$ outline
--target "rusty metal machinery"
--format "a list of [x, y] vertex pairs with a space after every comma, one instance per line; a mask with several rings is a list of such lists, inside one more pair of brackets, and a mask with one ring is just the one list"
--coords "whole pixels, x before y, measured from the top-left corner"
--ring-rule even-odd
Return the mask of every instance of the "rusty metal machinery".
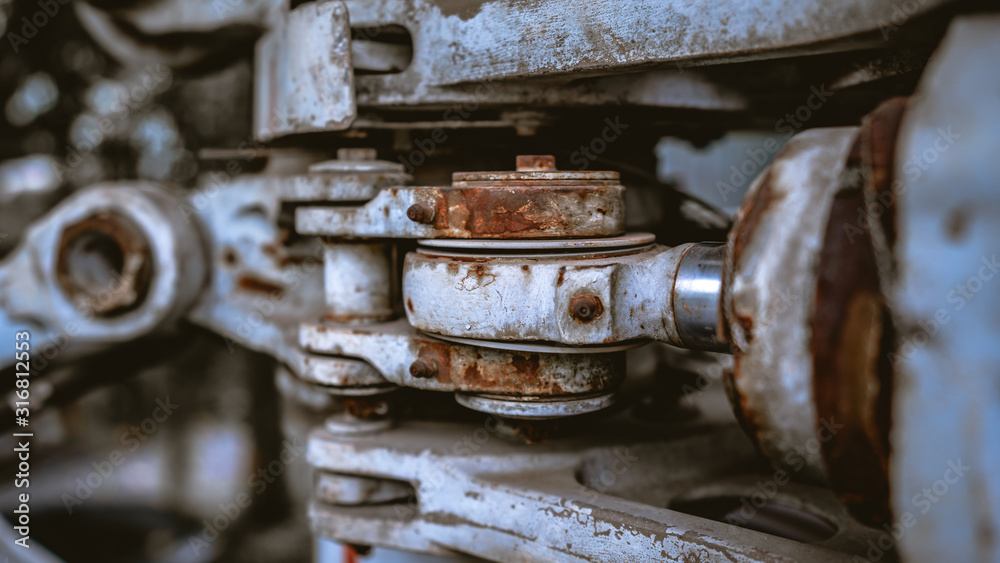
[[[996, 346], [1000, 308], [995, 288], [1000, 138], [1000, 20], [992, 6], [960, 2], [725, 3], [708, 7], [661, 1], [516, 3], [419, 0], [200, 3], [186, 0], [75, 2], [73, 11], [96, 42], [125, 64], [156, 64], [195, 74], [243, 58], [253, 101], [246, 109], [248, 141], [230, 148], [201, 148], [198, 176], [185, 182], [117, 179], [76, 186], [23, 229], [0, 263], [0, 337], [29, 333], [55, 367], [87, 364], [130, 343], [200, 329], [218, 336], [229, 355], [248, 350], [274, 377], [283, 437], [308, 444], [280, 468], [296, 531], [310, 530], [315, 561], [1000, 561], [1000, 391]], [[42, 188], [45, 159], [0, 162], [0, 205]], [[659, 164], [703, 183], [667, 186], [650, 179], [654, 146], [663, 135], [690, 141], [692, 158], [670, 151]], [[66, 385], [42, 372], [32, 376], [48, 385], [32, 409], [56, 409], [102, 378], [87, 371]], [[726, 131], [762, 129], [750, 145], [721, 149]], [[196, 556], [216, 538], [195, 532], [185, 540]], [[0, 356], [6, 374], [19, 360]], [[831, 97], [839, 114], [820, 113]]]

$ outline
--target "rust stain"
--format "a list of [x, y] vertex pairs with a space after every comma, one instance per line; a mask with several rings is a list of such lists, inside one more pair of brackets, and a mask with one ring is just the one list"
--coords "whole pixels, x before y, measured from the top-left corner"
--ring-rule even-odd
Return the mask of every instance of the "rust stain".
[[479, 387], [484, 386], [484, 381], [482, 373], [479, 369], [478, 364], [475, 362], [466, 367], [463, 373], [463, 384], [468, 386]]
[[223, 252], [223, 259], [224, 263], [228, 266], [233, 266], [238, 264], [239, 258], [235, 251], [232, 247], [226, 246]]
[[294, 266], [300, 266], [307, 263], [311, 260], [315, 261], [315, 258], [310, 256], [292, 255], [286, 255], [278, 261], [279, 266], [283, 267]]
[[493, 283], [496, 279], [496, 275], [492, 273], [486, 265], [479, 263], [471, 267], [461, 283], [466, 290], [472, 290], [487, 286]]
[[[880, 525], [891, 521], [888, 475], [892, 372], [887, 353], [893, 339], [889, 314], [882, 297], [871, 230], [858, 228], [858, 209], [865, 209], [865, 189], [873, 188], [872, 180], [886, 186], [891, 184], [887, 165], [892, 157], [865, 155], [875, 146], [882, 150], [895, 145], [884, 140], [872, 143], [872, 138], [882, 138], [886, 132], [871, 129], [884, 127], [880, 119], [865, 120], [850, 153], [828, 219], [819, 258], [813, 316], [810, 320], [810, 350], [812, 355], [814, 401], [819, 425], [834, 419], [844, 426], [820, 446], [831, 486], [855, 517], [869, 524]], [[879, 110], [897, 111], [899, 107], [882, 105]], [[870, 168], [876, 161], [878, 170]]]
[[[140, 228], [129, 219], [117, 213], [109, 211], [101, 211], [65, 228], [61, 233], [55, 267], [56, 281], [68, 297], [101, 316], [112, 316], [132, 310], [143, 302], [148, 292], [153, 272], [153, 256], [147, 240]], [[72, 259], [78, 253], [89, 253], [103, 256], [112, 271], [106, 273], [118, 279], [113, 288], [96, 294], [74, 275]]]
[[472, 236], [489, 235], [506, 235], [538, 233], [545, 231], [561, 221], [557, 216], [547, 217], [540, 204], [545, 195], [530, 191], [505, 188], [467, 188], [460, 190], [452, 190], [447, 193], [452, 204], [460, 203], [468, 212], [466, 228]]
[[591, 294], [574, 295], [569, 306], [569, 311], [572, 318], [578, 322], [585, 324], [592, 322], [602, 316], [604, 309], [602, 302], [598, 296]]
[[571, 375], [575, 385], [571, 391], [567, 391], [561, 384], [566, 375], [548, 363], [555, 359], [544, 354], [489, 351], [483, 352], [464, 346], [445, 343], [417, 340], [417, 357], [425, 362], [436, 361], [440, 369], [435, 376], [437, 381], [459, 391], [507, 395], [557, 396], [602, 391], [616, 383], [624, 373], [624, 353], [609, 354], [587, 368], [587, 372]]
[[598, 183], [579, 185], [568, 185], [550, 181], [528, 184], [523, 182], [512, 183], [499, 180], [468, 186], [435, 188], [439, 195], [434, 201], [432, 227], [448, 236], [487, 238], [527, 239], [560, 236], [584, 237], [589, 236], [611, 236], [624, 233], [624, 225], [610, 227], [606, 221], [591, 221], [591, 215], [614, 215], [607, 210], [623, 209], [624, 189], [619, 185], [606, 185]]
[[241, 289], [252, 292], [259, 293], [264, 293], [277, 296], [284, 295], [284, 287], [265, 280], [248, 276], [243, 276], [238, 279], [237, 284]]
[[531, 354], [526, 356], [518, 355], [513, 355], [511, 363], [517, 375], [527, 380], [537, 378], [540, 364], [538, 354]]
[[762, 457], [767, 457], [761, 446], [760, 437], [761, 425], [759, 416], [749, 405], [746, 397], [740, 393], [737, 382], [741, 373], [741, 358], [740, 354], [734, 354], [734, 364], [733, 371], [724, 375], [725, 390], [737, 421], [742, 430], [750, 439], [754, 447]]
[[551, 155], [517, 155], [516, 160], [516, 171], [552, 171], [556, 169], [555, 157]]
[[449, 345], [443, 342], [435, 342], [423, 340], [418, 342], [418, 358], [422, 359], [429, 363], [435, 361], [438, 368], [435, 376], [437, 380], [448, 385], [452, 383], [451, 366], [451, 349]]
[[901, 123], [908, 101], [906, 97], [897, 97], [880, 104], [864, 121], [860, 134], [862, 145], [862, 161], [865, 178], [865, 190], [873, 195], [872, 201], [878, 201], [884, 210], [877, 219], [880, 223], [890, 249], [893, 248], [897, 235], [896, 229], [895, 196], [893, 190], [896, 144]]
[[373, 397], [365, 397], [361, 396], [357, 397], [346, 396], [342, 398], [342, 403], [347, 413], [359, 419], [372, 419], [381, 417], [386, 415], [388, 411], [388, 405], [385, 398], [377, 396]]
[[413, 311], [414, 313], [414, 306], [411, 299], [407, 297], [406, 302], [407, 309], [412, 313]]
[[[772, 176], [771, 168], [767, 167], [764, 176], [754, 192], [749, 194], [739, 212], [729, 236], [723, 279], [721, 301], [725, 304], [730, 302], [729, 292], [733, 273], [729, 270], [738, 266], [745, 249], [753, 239], [756, 231], [769, 209], [782, 198], [776, 195], [771, 188]], [[735, 322], [745, 331], [747, 343], [754, 340], [753, 332], [754, 322], [752, 318], [736, 314]], [[722, 323], [724, 341], [734, 342], [733, 347], [735, 353], [739, 353], [731, 332], [730, 323]]]

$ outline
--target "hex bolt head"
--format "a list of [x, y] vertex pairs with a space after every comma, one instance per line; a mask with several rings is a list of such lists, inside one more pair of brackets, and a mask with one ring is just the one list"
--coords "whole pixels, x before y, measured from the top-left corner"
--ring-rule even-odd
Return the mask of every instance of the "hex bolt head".
[[435, 210], [427, 204], [421, 203], [415, 203], [408, 208], [406, 212], [407, 217], [412, 221], [423, 224], [428, 224], [433, 221], [435, 214]]
[[600, 317], [603, 312], [603, 306], [600, 299], [596, 295], [588, 294], [574, 296], [570, 303], [570, 315], [576, 320], [583, 323], [588, 323]]
[[430, 378], [436, 376], [439, 368], [436, 360], [432, 359], [417, 358], [409, 367], [409, 372], [412, 377], [421, 379]]

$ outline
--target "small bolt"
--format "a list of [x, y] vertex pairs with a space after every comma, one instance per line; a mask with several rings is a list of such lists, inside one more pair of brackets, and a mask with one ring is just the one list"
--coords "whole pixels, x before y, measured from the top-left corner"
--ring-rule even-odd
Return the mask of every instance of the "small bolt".
[[434, 209], [428, 205], [423, 203], [415, 203], [408, 208], [406, 214], [409, 219], [417, 223], [428, 224], [433, 221], [435, 213]]
[[413, 362], [409, 368], [409, 372], [412, 377], [420, 379], [431, 378], [437, 374], [438, 370], [438, 362], [432, 358], [427, 360], [419, 358]]
[[575, 296], [570, 303], [570, 313], [573, 318], [584, 323], [588, 323], [599, 317], [603, 312], [603, 306], [600, 300], [597, 296], [589, 294]]

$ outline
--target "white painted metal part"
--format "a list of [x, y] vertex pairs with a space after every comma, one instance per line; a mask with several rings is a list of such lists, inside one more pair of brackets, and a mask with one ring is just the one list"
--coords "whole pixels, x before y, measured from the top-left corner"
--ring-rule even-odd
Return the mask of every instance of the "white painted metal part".
[[[816, 284], [816, 270], [827, 218], [839, 175], [858, 129], [854, 128], [811, 129], [793, 137], [749, 190], [728, 241], [723, 303], [734, 354], [734, 409], [741, 412], [763, 454], [779, 467], [822, 482], [825, 478], [817, 436], [818, 424], [813, 400], [812, 369], [808, 327]], [[797, 467], [804, 458], [805, 468]]]
[[[602, 257], [599, 253], [570, 260], [558, 254], [525, 258], [505, 255], [490, 259], [438, 257], [429, 249], [406, 256], [403, 278], [407, 317], [416, 328], [433, 333], [477, 339], [543, 341], [574, 345], [594, 345], [649, 339], [681, 343], [673, 317], [672, 298], [673, 282], [680, 258], [691, 244], [672, 248], [654, 246], [623, 256]], [[591, 321], [583, 322], [573, 316], [572, 303], [578, 296], [594, 296], [604, 309]]]
[[897, 209], [898, 239], [893, 250], [899, 277], [887, 287], [897, 326], [900, 344], [893, 360], [897, 378], [892, 430], [891, 497], [896, 525], [906, 525], [898, 544], [906, 561], [1000, 561], [1000, 383], [995, 335], [1000, 317], [1000, 293], [994, 285], [999, 282], [1000, 194], [997, 189], [1000, 167], [997, 125], [1000, 121], [1000, 19], [995, 14], [954, 20], [938, 53], [929, 65], [903, 121], [897, 147], [894, 192]]
[[287, 13], [280, 13], [271, 30], [257, 45], [254, 111], [254, 133], [258, 138], [267, 140], [292, 133], [346, 129], [356, 116], [353, 74], [350, 55], [350, 37], [347, 11], [343, 3], [337, 0], [302, 4]]
[[[208, 267], [201, 231], [185, 223], [179, 200], [158, 185], [141, 182], [96, 185], [69, 197], [45, 217], [30, 227], [21, 245], [0, 266], [0, 306], [2, 310], [4, 333], [31, 328], [59, 349], [88, 350], [134, 339], [180, 318], [194, 304], [204, 286]], [[103, 316], [94, 312], [97, 302], [131, 280], [121, 278], [113, 271], [95, 272], [105, 285], [94, 288], [88, 299], [89, 306], [68, 295], [58, 277], [57, 268], [64, 232], [69, 228], [102, 213], [109, 213], [122, 217], [137, 229], [149, 250], [150, 272], [148, 288], [131, 309], [113, 316]], [[12, 356], [0, 361], [1, 366], [13, 361]]]

